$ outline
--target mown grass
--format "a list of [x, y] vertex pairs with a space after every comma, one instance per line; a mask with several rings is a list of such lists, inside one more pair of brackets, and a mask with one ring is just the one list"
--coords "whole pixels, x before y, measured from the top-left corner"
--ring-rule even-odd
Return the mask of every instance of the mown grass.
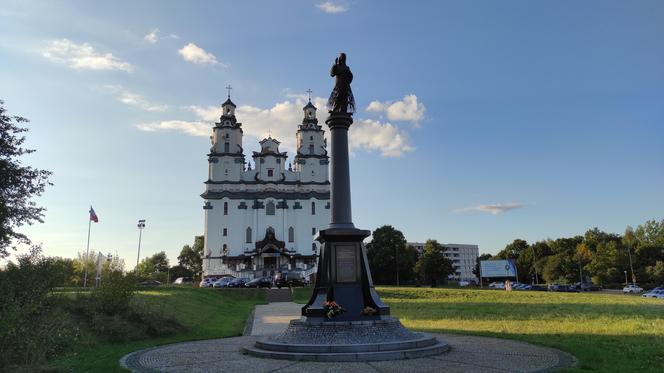
[[119, 365], [118, 360], [126, 354], [137, 350], [154, 346], [185, 341], [236, 336], [241, 335], [247, 318], [255, 305], [265, 303], [265, 291], [251, 289], [241, 290], [229, 289], [225, 290], [209, 289], [197, 289], [185, 287], [165, 287], [139, 291], [135, 297], [134, 302], [142, 302], [174, 317], [186, 329], [182, 332], [162, 338], [146, 339], [124, 343], [101, 342], [84, 329], [81, 330], [81, 341], [74, 351], [51, 362], [46, 370], [73, 372], [113, 372], [124, 371]]
[[[400, 318], [406, 327], [416, 330], [430, 332], [468, 334], [514, 339], [556, 348], [569, 352], [579, 359], [579, 366], [568, 371], [633, 372], [664, 372], [664, 301], [647, 299], [637, 296], [578, 293], [521, 292], [455, 289], [401, 288], [377, 288], [383, 301], [391, 307], [392, 314]], [[312, 289], [295, 289], [295, 302], [306, 303]]]

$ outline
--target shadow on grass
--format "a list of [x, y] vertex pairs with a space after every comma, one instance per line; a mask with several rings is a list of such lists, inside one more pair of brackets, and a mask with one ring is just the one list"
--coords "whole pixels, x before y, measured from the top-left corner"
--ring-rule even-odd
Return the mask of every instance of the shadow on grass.
[[555, 303], [528, 303], [490, 302], [403, 302], [392, 302], [388, 299], [386, 303], [391, 306], [392, 310], [407, 314], [409, 319], [416, 320], [428, 320], [437, 315], [449, 319], [462, 320], [466, 319], [481, 320], [510, 320], [510, 321], [547, 319], [561, 317], [576, 317], [592, 319], [607, 316], [619, 318], [631, 318], [638, 316], [652, 318], [664, 322], [664, 304], [650, 304], [628, 305], [621, 304]]

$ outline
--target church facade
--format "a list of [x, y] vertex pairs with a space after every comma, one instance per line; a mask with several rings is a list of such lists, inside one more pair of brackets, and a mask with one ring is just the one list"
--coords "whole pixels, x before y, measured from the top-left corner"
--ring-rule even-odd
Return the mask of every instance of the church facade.
[[247, 278], [270, 276], [280, 271], [301, 270], [305, 276], [315, 272], [319, 245], [314, 239], [318, 231], [325, 228], [330, 222], [330, 184], [328, 174], [329, 160], [324, 132], [316, 117], [316, 109], [310, 101], [303, 109], [303, 119], [296, 129], [297, 150], [293, 164], [286, 165], [288, 155], [279, 149], [280, 142], [270, 136], [260, 142], [261, 150], [252, 154], [249, 161], [244, 153], [242, 140], [243, 134], [242, 125], [235, 117], [236, 105], [229, 99], [222, 104], [222, 114], [219, 121], [215, 124], [211, 138], [212, 146], [208, 155], [209, 175], [203, 195], [205, 222], [203, 272], [203, 277], [216, 277], [224, 275]]

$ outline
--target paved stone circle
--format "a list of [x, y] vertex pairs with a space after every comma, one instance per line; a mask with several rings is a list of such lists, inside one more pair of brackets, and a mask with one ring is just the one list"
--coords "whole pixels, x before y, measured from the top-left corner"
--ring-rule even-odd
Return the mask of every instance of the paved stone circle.
[[240, 349], [254, 344], [260, 336], [247, 336], [179, 343], [137, 351], [123, 357], [120, 362], [122, 366], [136, 372], [303, 372], [410, 372], [415, 371], [419, 373], [444, 371], [449, 372], [549, 372], [575, 365], [577, 361], [573, 356], [558, 350], [506, 339], [448, 334], [432, 334], [449, 343], [450, 350], [440, 355], [423, 358], [396, 361], [327, 363], [317, 362], [300, 362], [259, 358], [243, 354]]

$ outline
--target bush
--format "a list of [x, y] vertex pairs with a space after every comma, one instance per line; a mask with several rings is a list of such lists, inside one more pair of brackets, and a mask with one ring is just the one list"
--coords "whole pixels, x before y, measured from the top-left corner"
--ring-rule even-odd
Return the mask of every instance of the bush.
[[128, 311], [130, 302], [136, 290], [136, 279], [132, 274], [125, 275], [120, 271], [111, 271], [102, 282], [100, 287], [96, 288], [91, 295], [95, 307], [95, 311], [109, 315], [114, 315], [123, 314]]
[[79, 331], [59, 306], [64, 300], [52, 293], [56, 280], [52, 260], [42, 257], [40, 247], [34, 247], [29, 254], [18, 257], [18, 264], [10, 263], [5, 271], [0, 271], [0, 352], [0, 367], [15, 365], [37, 365], [67, 349], [80, 338]]

